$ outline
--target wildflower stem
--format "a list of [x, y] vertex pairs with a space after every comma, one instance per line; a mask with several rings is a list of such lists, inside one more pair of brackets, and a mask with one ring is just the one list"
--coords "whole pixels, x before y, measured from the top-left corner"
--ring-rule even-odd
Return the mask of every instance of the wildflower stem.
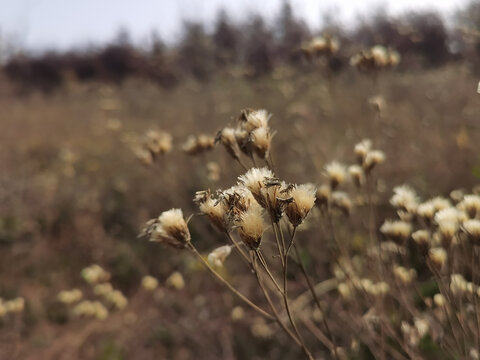
[[276, 321], [289, 337], [291, 337], [294, 342], [299, 346], [301, 347], [302, 345], [300, 341], [288, 328], [282, 321], [279, 314], [272, 301], [260, 278], [260, 274], [257, 270], [257, 268], [254, 255], [252, 253], [252, 262], [257, 281], [264, 295], [264, 296], [268, 303], [271, 309], [274, 314], [275, 318]]
[[[476, 319], [476, 348], [480, 350], [480, 318], [478, 313], [479, 309], [478, 308], [478, 303], [477, 294], [473, 293], [474, 302]], [[478, 256], [478, 247], [475, 245], [473, 245], [472, 258], [471, 270], [472, 272], [472, 283], [475, 284], [476, 264], [475, 258], [479, 257]]]
[[[284, 287], [283, 285], [284, 291], [283, 296], [285, 308], [290, 322], [296, 334], [302, 345], [302, 348], [305, 354], [308, 358], [314, 360], [311, 354], [307, 348], [301, 335], [298, 329], [292, 316], [288, 298], [287, 283], [288, 258], [288, 253], [285, 251], [284, 260], [283, 277]], [[294, 240], [296, 232], [296, 227], [294, 227], [293, 230], [290, 241], [290, 244], [292, 244]]]
[[285, 267], [284, 262], [283, 252], [280, 244], [280, 240], [277, 232], [276, 223], [273, 222], [273, 219], [272, 222], [272, 227], [274, 234], [278, 251], [279, 256], [281, 261], [282, 266], [282, 270]]
[[274, 316], [273, 316], [256, 305], [237, 290], [227, 281], [212, 268], [209, 263], [205, 260], [194, 246], [189, 241], [188, 245], [189, 249], [196, 255], [212, 274], [231, 291], [241, 299], [247, 304], [262, 315], [271, 320], [275, 320]]
[[321, 304], [315, 291], [312, 283], [301, 258], [297, 245], [293, 244], [294, 249], [297, 260], [303, 275], [307, 283], [313, 298], [316, 304], [319, 311], [321, 312], [323, 324], [324, 324], [327, 334], [332, 344], [333, 350], [334, 355], [337, 360], [339, 359], [336, 345], [335, 340], [326, 319], [325, 313]]
[[275, 279], [268, 267], [268, 265], [265, 260], [260, 250], [258, 248], [256, 251], [256, 254], [261, 264], [265, 271], [268, 275], [279, 292], [283, 295], [283, 290]]

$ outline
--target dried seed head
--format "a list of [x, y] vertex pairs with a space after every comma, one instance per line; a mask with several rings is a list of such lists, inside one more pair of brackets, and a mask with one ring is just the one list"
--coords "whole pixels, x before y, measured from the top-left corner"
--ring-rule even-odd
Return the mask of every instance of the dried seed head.
[[401, 185], [403, 186], [398, 186], [394, 188], [394, 194], [390, 200], [390, 204], [396, 208], [396, 209], [403, 210], [411, 214], [415, 213], [417, 209], [419, 204], [417, 195], [414, 190], [410, 187], [406, 185]]
[[265, 187], [261, 189], [263, 199], [263, 203], [267, 205], [264, 206], [270, 216], [271, 220], [276, 223], [280, 220], [284, 213], [288, 205], [293, 202], [293, 198], [291, 193], [295, 186], [294, 184], [287, 185], [286, 183], [275, 178], [269, 178], [264, 181]]
[[364, 184], [365, 180], [365, 175], [361, 166], [357, 165], [353, 165], [349, 166], [348, 171], [350, 175], [351, 178], [357, 187], [361, 187]]
[[63, 290], [58, 293], [57, 298], [59, 301], [65, 304], [71, 304], [80, 301], [83, 296], [83, 294], [81, 290], [77, 289], [74, 289], [70, 290]]
[[417, 215], [421, 217], [428, 222], [432, 221], [435, 214], [435, 208], [434, 204], [430, 201], [428, 201], [418, 205], [417, 210]]
[[229, 245], [224, 245], [213, 250], [208, 256], [208, 260], [211, 265], [218, 267], [222, 267], [226, 259], [231, 252], [231, 248], [233, 248]]
[[412, 231], [412, 226], [410, 223], [403, 221], [398, 221], [386, 220], [382, 226], [381, 225], [380, 231], [386, 236], [392, 240], [397, 243], [403, 243], [410, 235]]
[[464, 221], [468, 220], [468, 218], [464, 212], [457, 209], [453, 207], [449, 207], [441, 210], [437, 211], [434, 217], [435, 222], [440, 226], [443, 223], [452, 222], [456, 224], [460, 224]]
[[147, 149], [139, 146], [134, 146], [132, 150], [135, 155], [139, 161], [148, 166], [153, 164], [154, 160], [154, 159], [151, 152]]
[[466, 195], [463, 199], [457, 206], [458, 209], [467, 213], [467, 214], [470, 218], [474, 218], [478, 215], [480, 215], [480, 196], [476, 195]]
[[260, 158], [265, 159], [268, 157], [271, 145], [272, 134], [271, 134], [269, 129], [264, 127], [254, 129], [251, 133], [251, 140], [254, 147], [255, 152]]
[[158, 281], [155, 277], [148, 275], [147, 275], [142, 278], [142, 286], [145, 290], [150, 291], [151, 291], [155, 290], [158, 286]]
[[240, 184], [246, 187], [252, 194], [257, 201], [262, 207], [266, 207], [267, 205], [263, 196], [262, 191], [266, 186], [265, 181], [269, 179], [274, 178], [274, 174], [268, 169], [265, 167], [263, 168], [253, 168], [249, 170], [243, 175], [239, 176], [238, 180]]
[[323, 184], [317, 188], [316, 195], [316, 204], [321, 207], [324, 206], [328, 206], [329, 201], [331, 196], [331, 189], [329, 185]]
[[331, 203], [332, 207], [338, 209], [346, 216], [348, 216], [351, 212], [353, 205], [347, 193], [340, 191], [334, 191], [331, 195]]
[[412, 233], [412, 237], [415, 242], [420, 246], [425, 249], [428, 249], [431, 239], [431, 235], [429, 231], [427, 230], [419, 230]]
[[429, 260], [430, 260], [432, 264], [436, 269], [441, 270], [447, 259], [447, 253], [444, 248], [438, 247], [434, 248], [431, 248], [428, 253]]
[[215, 162], [211, 161], [206, 164], [207, 172], [207, 178], [211, 181], [216, 182], [220, 180], [220, 176], [221, 170], [219, 164]]
[[417, 273], [416, 273], [415, 269], [406, 269], [405, 267], [399, 266], [395, 266], [393, 270], [395, 276], [402, 284], [407, 285], [411, 283], [416, 277]]
[[308, 214], [315, 204], [316, 196], [315, 198], [316, 191], [316, 187], [312, 184], [301, 184], [303, 185], [294, 186], [290, 193], [290, 194], [293, 199], [293, 201], [288, 204], [286, 209], [286, 213], [290, 221], [294, 227], [300, 225]]
[[182, 146], [182, 150], [186, 153], [190, 155], [196, 155], [203, 152], [207, 151], [213, 148], [215, 144], [215, 138], [204, 134], [200, 134], [197, 138], [195, 135], [190, 135], [187, 139]]
[[183, 277], [181, 273], [177, 271], [175, 271], [167, 278], [166, 283], [169, 286], [177, 290], [183, 290], [185, 286], [185, 282]]
[[207, 200], [199, 204], [199, 209], [202, 214], [206, 215], [213, 225], [217, 227], [221, 231], [228, 231], [229, 229], [226, 211], [223, 203], [210, 197]]
[[242, 111], [242, 114], [238, 120], [242, 121], [243, 126], [249, 133], [258, 128], [268, 128], [268, 123], [272, 115], [268, 111], [263, 109], [257, 110], [246, 109]]
[[163, 243], [176, 248], [183, 248], [190, 242], [191, 238], [187, 225], [183, 217], [183, 213], [181, 209], [172, 209], [162, 213], [158, 218], [148, 221], [140, 236], [147, 236], [150, 241]]
[[365, 172], [368, 174], [375, 166], [384, 162], [386, 157], [384, 153], [382, 151], [378, 150], [373, 150], [368, 152], [365, 158], [364, 165]]
[[222, 128], [222, 130], [218, 132], [215, 138], [215, 143], [220, 143], [224, 146], [226, 150], [234, 159], [238, 160], [240, 157], [240, 148], [237, 142], [236, 133], [234, 128], [228, 127]]
[[247, 245], [249, 249], [255, 250], [259, 247], [265, 228], [265, 226], [262, 214], [262, 209], [258, 205], [250, 207], [246, 212], [241, 214], [237, 220], [237, 227], [239, 235], [243, 242]]
[[347, 176], [347, 171], [346, 166], [336, 161], [331, 162], [325, 166], [325, 173], [328, 178], [329, 178], [330, 184], [332, 190], [336, 189], [338, 186], [344, 182]]
[[145, 135], [144, 145], [154, 156], [167, 153], [171, 151], [172, 147], [172, 137], [170, 134], [163, 131], [152, 130], [148, 130]]
[[451, 275], [450, 284], [450, 289], [453, 294], [457, 296], [461, 295], [467, 292], [468, 290], [468, 284], [464, 277], [460, 274], [453, 274]]
[[370, 151], [372, 147], [372, 143], [370, 139], [365, 139], [355, 145], [354, 150], [354, 154], [356, 155], [359, 165], [363, 165], [366, 157], [367, 155]]
[[93, 264], [81, 270], [81, 275], [87, 283], [92, 284], [96, 284], [100, 282], [104, 282], [109, 280], [110, 278], [110, 273], [106, 271], [100, 266], [96, 264]]
[[462, 229], [466, 232], [470, 239], [474, 244], [478, 245], [480, 241], [480, 220], [472, 219], [470, 219], [464, 222], [463, 221]]
[[438, 293], [436, 294], [435, 294], [433, 298], [434, 304], [438, 307], [444, 307], [446, 304], [446, 300], [444, 296], [442, 294]]
[[339, 284], [338, 285], [338, 291], [344, 300], [350, 300], [352, 297], [352, 289], [350, 285], [344, 282], [343, 282]]

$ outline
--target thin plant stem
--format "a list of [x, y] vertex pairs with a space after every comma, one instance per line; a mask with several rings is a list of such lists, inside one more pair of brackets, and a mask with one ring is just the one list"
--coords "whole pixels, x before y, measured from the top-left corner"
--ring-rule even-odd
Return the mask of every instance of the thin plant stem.
[[268, 265], [265, 260], [260, 250], [258, 248], [256, 251], [256, 254], [261, 264], [265, 271], [268, 275], [272, 282], [280, 293], [281, 294], [283, 295], [284, 291], [283, 290], [275, 279], [273, 275], [269, 269]]
[[210, 266], [210, 264], [205, 260], [194, 246], [190, 243], [187, 244], [189, 248], [201, 261], [213, 275], [231, 291], [247, 304], [259, 313], [269, 319], [274, 321], [274, 316], [273, 316], [259, 307], [247, 298], [236, 289]]
[[308, 275], [305, 267], [299, 253], [297, 245], [293, 244], [294, 249], [296, 257], [302, 273], [307, 283], [313, 298], [318, 308], [322, 315], [322, 321], [325, 327], [328, 336], [331, 342], [333, 347], [333, 351], [334, 355], [337, 360], [339, 359], [336, 345], [335, 340], [328, 324], [328, 322], [325, 316], [325, 313], [316, 293], [315, 292], [313, 285]]
[[263, 284], [260, 278], [260, 274], [257, 270], [257, 268], [254, 255], [252, 253], [252, 262], [257, 281], [274, 315], [275, 320], [290, 338], [300, 347], [302, 347], [300, 340], [294, 335], [282, 321], [280, 316], [275, 306]]
[[[283, 292], [284, 305], [290, 322], [294, 330], [302, 345], [302, 348], [305, 354], [309, 359], [313, 359], [312, 355], [307, 348], [303, 339], [297, 327], [292, 315], [290, 307], [288, 298], [287, 283], [288, 258], [287, 252], [284, 257], [284, 267], [283, 271], [284, 293]], [[294, 240], [296, 231], [296, 227], [294, 227], [290, 241], [291, 244]]]

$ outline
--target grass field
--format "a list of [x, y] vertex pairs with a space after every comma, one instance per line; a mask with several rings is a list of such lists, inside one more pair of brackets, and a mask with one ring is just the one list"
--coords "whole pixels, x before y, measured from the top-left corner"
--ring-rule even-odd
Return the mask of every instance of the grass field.
[[[396, 212], [388, 204], [394, 186], [410, 184], [424, 200], [439, 195], [447, 197], [455, 189], [472, 190], [480, 179], [479, 125], [480, 101], [476, 89], [478, 81], [461, 62], [436, 69], [409, 72], [387, 71], [373, 78], [350, 69], [336, 75], [317, 71], [301, 73], [289, 68], [278, 68], [273, 74], [253, 80], [223, 74], [204, 84], [188, 81], [171, 90], [161, 89], [143, 80], [129, 79], [120, 85], [71, 82], [52, 94], [18, 94], [14, 86], [2, 81], [0, 92], [0, 247], [0, 298], [11, 299], [21, 295], [25, 300], [24, 313], [4, 318], [0, 328], [0, 359], [261, 359], [300, 358], [301, 351], [288, 343], [287, 338], [276, 325], [268, 323], [242, 304], [218, 283], [211, 280], [201, 264], [191, 256], [136, 238], [145, 221], [173, 207], [181, 207], [186, 217], [199, 211], [191, 201], [197, 190], [229, 188], [244, 171], [220, 146], [197, 156], [188, 156], [181, 147], [189, 135], [203, 133], [213, 136], [225, 125], [234, 123], [242, 108], [264, 108], [273, 114], [270, 125], [274, 131], [272, 154], [277, 176], [289, 182], [323, 184], [323, 166], [332, 160], [354, 163], [353, 146], [366, 137], [387, 155], [385, 163], [378, 169], [375, 201], [376, 229]], [[111, 282], [129, 301], [122, 310], [111, 310], [105, 321], [74, 317], [68, 307], [56, 300], [58, 292], [65, 289], [80, 288], [90, 299], [94, 296], [80, 275], [82, 269], [95, 262], [111, 273]], [[301, 232], [305, 247], [303, 257], [316, 282], [332, 278], [333, 259], [312, 223], [319, 217], [314, 213]], [[173, 151], [161, 156], [153, 166], [142, 165], [131, 148], [137, 139], [149, 129], [169, 131], [173, 138]], [[241, 260], [232, 257], [221, 273], [247, 295], [262, 304], [261, 294]], [[221, 234], [198, 216], [189, 223], [192, 240], [203, 253], [224, 244]], [[348, 219], [336, 219], [339, 235], [360, 241], [369, 227], [362, 214], [368, 210], [359, 206]], [[151, 293], [141, 287], [141, 278], [149, 273], [159, 279], [159, 287]], [[289, 278], [293, 299], [307, 289], [292, 273]], [[329, 351], [321, 344], [309, 339], [316, 358], [323, 358]], [[339, 296], [333, 289], [322, 300], [336, 308]], [[209, 176], [208, 162], [219, 164], [220, 178]], [[341, 325], [333, 318], [333, 330], [341, 341]], [[356, 358], [368, 358], [372, 355], [361, 346]], [[184, 285], [170, 277], [175, 270], [182, 274]], [[427, 358], [437, 358], [433, 350], [421, 353]], [[419, 271], [419, 280], [428, 277]]]

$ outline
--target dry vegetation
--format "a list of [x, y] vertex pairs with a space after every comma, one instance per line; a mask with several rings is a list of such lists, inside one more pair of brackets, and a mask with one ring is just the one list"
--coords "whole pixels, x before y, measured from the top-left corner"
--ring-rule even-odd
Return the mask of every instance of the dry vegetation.
[[[265, 319], [209, 277], [198, 258], [136, 238], [144, 222], [173, 207], [182, 208], [185, 218], [200, 211], [191, 200], [197, 190], [230, 188], [245, 171], [220, 145], [211, 150], [211, 140], [227, 123], [235, 127], [240, 108], [264, 108], [273, 114], [269, 124], [274, 134], [271, 150], [276, 176], [288, 183], [328, 184], [323, 167], [333, 159], [346, 164], [355, 164], [354, 145], [368, 136], [387, 158], [369, 177], [368, 191], [349, 182], [340, 186], [354, 203], [348, 217], [321, 207], [312, 209], [297, 231], [298, 250], [310, 277], [320, 290], [318, 296], [331, 332], [326, 332], [322, 318], [310, 296], [294, 256], [290, 260], [287, 277], [291, 307], [309, 352], [316, 358], [331, 357], [332, 341], [338, 346], [337, 357], [347, 353], [353, 358], [463, 358], [477, 343], [474, 323], [464, 325], [477, 301], [449, 291], [450, 274], [459, 273], [472, 282], [471, 253], [467, 230], [453, 230], [462, 245], [447, 249], [448, 263], [441, 271], [430, 271], [432, 264], [409, 234], [423, 227], [435, 234], [437, 223], [422, 222], [415, 210], [398, 205], [401, 218], [413, 224], [401, 238], [400, 255], [388, 253], [394, 246], [387, 241], [390, 228], [379, 230], [385, 220], [398, 217], [389, 202], [393, 187], [404, 184], [412, 186], [423, 200], [439, 195], [449, 198], [450, 191], [460, 189], [469, 194], [477, 183], [479, 174], [478, 143], [480, 136], [476, 119], [480, 110], [474, 82], [467, 67], [452, 65], [438, 69], [406, 73], [384, 72], [374, 78], [349, 70], [334, 77], [299, 73], [287, 67], [254, 81], [223, 75], [204, 85], [190, 80], [172, 90], [163, 90], [143, 80], [128, 80], [118, 87], [70, 82], [54, 94], [33, 93], [20, 98], [6, 83], [1, 90], [0, 106], [2, 110], [0, 222], [1, 260], [0, 297], [8, 300], [21, 296], [26, 300], [23, 313], [10, 312], [2, 318], [0, 357], [29, 359], [224, 358], [298, 358], [303, 354], [273, 320]], [[265, 311], [271, 312], [248, 267], [233, 250], [218, 273]], [[227, 244], [227, 238], [205, 219], [195, 215], [188, 223], [192, 243], [205, 258], [215, 248]], [[273, 228], [266, 226], [260, 247], [283, 288], [279, 257], [270, 257], [276, 251]], [[80, 271], [91, 264], [101, 264], [114, 288], [98, 288], [82, 279]], [[292, 330], [268, 276], [257, 270], [276, 304], [281, 321]], [[359, 289], [386, 281], [389, 292], [381, 298]], [[440, 290], [451, 301], [445, 319], [436, 306]], [[168, 138], [152, 144], [152, 130], [171, 133], [171, 150]], [[193, 150], [195, 142], [187, 137], [202, 134], [205, 151]], [[140, 157], [146, 145], [158, 151], [155, 159]], [[80, 295], [92, 302], [79, 309], [66, 303], [75, 302]], [[380, 261], [374, 256], [378, 238], [383, 254], [394, 257]], [[245, 167], [254, 166], [249, 158], [241, 155]], [[287, 221], [281, 220], [279, 225], [287, 237]], [[460, 279], [460, 287], [477, 287]], [[459, 191], [450, 205], [462, 200]], [[60, 291], [78, 288], [72, 292], [59, 296]], [[309, 335], [308, 327], [315, 327], [314, 333]], [[266, 164], [256, 157], [260, 167]]]
[[259, 16], [247, 24], [233, 24], [221, 13], [213, 34], [207, 34], [199, 24], [186, 24], [183, 40], [168, 50], [158, 41], [149, 52], [143, 52], [122, 38], [97, 52], [12, 57], [0, 74], [0, 169], [0, 358], [11, 359], [373, 359], [479, 359], [480, 335], [479, 298], [480, 195], [479, 106], [475, 62], [478, 58], [475, 3], [461, 13], [464, 27], [448, 33], [441, 19], [433, 13], [415, 14], [390, 20], [378, 15], [348, 36], [333, 25], [328, 35], [313, 38], [286, 2], [279, 19], [280, 28], [272, 32]]

